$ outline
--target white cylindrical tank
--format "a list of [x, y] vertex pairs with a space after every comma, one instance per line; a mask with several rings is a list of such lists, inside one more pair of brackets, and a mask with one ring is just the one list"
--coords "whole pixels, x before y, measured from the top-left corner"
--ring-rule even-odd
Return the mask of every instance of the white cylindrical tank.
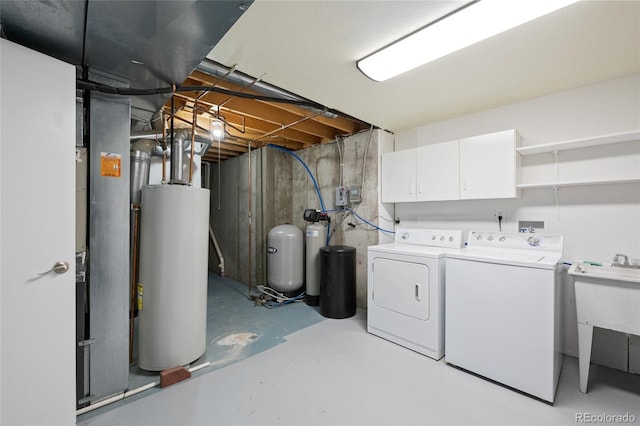
[[270, 287], [281, 292], [289, 292], [297, 290], [301, 288], [304, 282], [304, 254], [303, 235], [301, 230], [294, 225], [287, 224], [277, 226], [271, 229], [268, 234], [268, 245], [267, 280]]
[[319, 222], [314, 223], [309, 223], [306, 228], [305, 246], [306, 256], [306, 293], [305, 300], [308, 306], [319, 306], [320, 288], [320, 266], [319, 249], [326, 245], [326, 225]]
[[190, 363], [205, 353], [206, 343], [208, 260], [209, 190], [180, 185], [150, 185], [142, 188], [140, 254], [140, 271], [138, 289], [139, 326], [138, 331], [139, 345], [138, 366], [144, 370], [157, 371]]

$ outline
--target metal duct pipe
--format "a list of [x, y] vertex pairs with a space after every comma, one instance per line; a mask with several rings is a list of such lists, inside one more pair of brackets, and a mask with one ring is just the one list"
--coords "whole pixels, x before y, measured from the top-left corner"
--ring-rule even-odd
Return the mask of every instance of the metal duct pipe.
[[183, 165], [184, 147], [186, 141], [188, 144], [188, 132], [179, 130], [175, 132], [171, 146], [171, 166], [170, 179], [169, 183], [174, 184], [188, 184], [183, 178]]
[[[242, 86], [251, 86], [251, 89], [259, 92], [265, 95], [299, 101], [309, 101], [292, 93], [271, 85], [262, 81], [258, 81], [238, 71], [230, 73], [228, 68], [213, 61], [205, 59], [196, 68], [197, 70], [224, 80], [230, 83]], [[316, 113], [322, 112], [322, 116], [333, 119], [338, 117], [337, 114], [308, 107], [300, 107]]]
[[139, 204], [141, 201], [141, 192], [143, 185], [147, 185], [149, 183], [150, 161], [153, 152], [154, 152], [157, 145], [155, 141], [147, 139], [141, 139], [130, 145], [130, 165], [131, 169], [130, 192], [131, 204]]
[[[132, 141], [140, 139], [151, 139], [155, 141], [162, 141], [163, 137], [162, 130], [145, 130], [143, 131], [139, 131], [131, 132], [130, 139]], [[204, 144], [201, 150], [196, 151], [196, 155], [203, 156], [211, 145], [213, 141], [211, 134], [196, 129], [195, 138], [195, 142]], [[162, 147], [156, 144], [156, 146], [152, 152], [152, 156], [162, 157]], [[186, 138], [190, 140], [191, 134], [191, 129], [177, 129], [176, 135], [181, 132], [186, 132]], [[171, 145], [167, 145], [167, 155], [170, 156], [171, 152]], [[166, 134], [167, 142], [168, 144], [170, 141], [170, 134]], [[187, 143], [184, 147], [185, 150], [189, 148], [190, 143]]]

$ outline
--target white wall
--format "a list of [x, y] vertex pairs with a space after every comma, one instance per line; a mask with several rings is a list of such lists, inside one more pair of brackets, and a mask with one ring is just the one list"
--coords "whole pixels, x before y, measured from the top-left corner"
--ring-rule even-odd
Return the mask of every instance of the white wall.
[[[546, 232], [564, 235], [564, 258], [567, 262], [586, 259], [610, 263], [615, 253], [626, 253], [632, 258], [640, 258], [640, 183], [619, 183], [615, 184], [563, 187], [556, 193], [550, 188], [523, 190], [521, 198], [506, 200], [484, 200], [395, 204], [395, 213], [403, 225], [461, 229], [498, 230], [494, 212], [496, 208], [506, 209], [505, 231], [517, 231], [518, 220], [544, 220]], [[523, 146], [534, 145], [640, 129], [640, 73], [622, 78], [529, 100], [507, 106], [399, 132], [396, 136], [396, 151], [459, 138], [513, 128], [520, 132]], [[640, 143], [634, 142], [560, 153], [558, 170], [552, 153], [523, 157], [523, 179], [554, 178], [557, 172], [565, 179], [595, 176], [640, 176]], [[626, 357], [621, 360], [620, 351], [626, 351], [626, 337], [615, 334], [598, 332], [594, 338], [594, 361], [626, 370]], [[564, 289], [565, 353], [577, 356], [576, 314], [572, 280], [565, 276]]]

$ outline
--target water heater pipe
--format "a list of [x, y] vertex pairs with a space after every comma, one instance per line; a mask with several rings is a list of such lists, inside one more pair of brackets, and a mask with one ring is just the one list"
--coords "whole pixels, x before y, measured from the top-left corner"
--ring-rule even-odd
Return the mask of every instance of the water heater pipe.
[[[166, 138], [170, 137], [170, 131], [168, 132], [161, 130], [148, 130], [131, 132], [130, 139], [132, 141], [139, 139], [150, 139], [162, 142], [171, 142]], [[208, 132], [201, 131], [196, 128], [195, 137], [195, 142], [202, 143], [203, 146], [200, 150], [196, 151], [196, 155], [203, 156], [206, 152], [213, 142], [213, 136]], [[176, 132], [187, 132], [187, 139], [191, 137], [192, 130], [185, 128], [176, 129]], [[160, 157], [163, 151], [159, 145], [156, 150], [152, 152], [152, 155]], [[170, 156], [170, 144], [167, 148]], [[184, 149], [186, 150], [189, 146], [188, 142]]]
[[196, 133], [197, 117], [197, 101], [194, 103], [193, 110], [192, 127], [191, 136], [190, 153], [191, 151], [189, 166], [189, 179], [188, 181], [189, 185], [192, 185], [193, 179], [194, 158], [195, 140]]
[[211, 226], [209, 226], [209, 232], [210, 238], [213, 244], [217, 254], [220, 261], [219, 265], [220, 269], [220, 276], [224, 276], [225, 272], [224, 271], [224, 258], [222, 254], [221, 250]]
[[187, 133], [179, 130], [174, 133], [171, 143], [171, 170], [169, 183], [174, 184], [183, 184], [187, 183], [183, 179], [183, 153], [184, 155], [183, 145], [187, 137]]

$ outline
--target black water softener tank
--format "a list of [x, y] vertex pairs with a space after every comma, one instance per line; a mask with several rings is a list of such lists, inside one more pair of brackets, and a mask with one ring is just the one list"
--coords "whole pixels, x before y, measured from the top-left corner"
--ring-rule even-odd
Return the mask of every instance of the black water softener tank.
[[356, 251], [355, 247], [337, 245], [335, 246], [327, 246], [319, 248], [320, 260], [320, 314], [326, 317], [337, 319], [347, 318], [356, 314]]

